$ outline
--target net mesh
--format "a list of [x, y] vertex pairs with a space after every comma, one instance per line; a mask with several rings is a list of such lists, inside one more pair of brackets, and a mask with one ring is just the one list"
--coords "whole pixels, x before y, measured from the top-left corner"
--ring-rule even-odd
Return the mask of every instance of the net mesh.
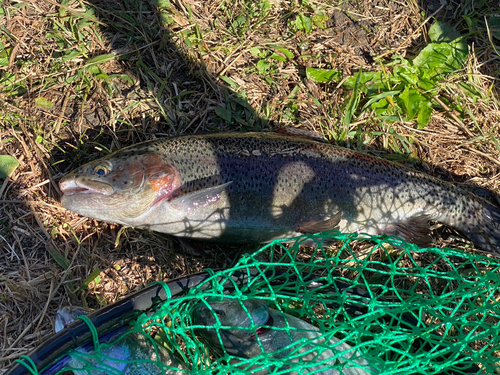
[[[184, 296], [164, 302], [154, 314], [140, 316], [133, 327], [108, 344], [99, 344], [90, 352], [73, 352], [70, 367], [79, 369], [76, 373], [140, 373], [145, 363], [149, 363], [148, 373], [252, 373], [397, 374], [494, 374], [498, 364], [499, 332], [500, 260], [483, 255], [476, 255], [453, 249], [422, 249], [395, 238], [336, 233], [326, 235], [301, 237], [290, 245], [290, 241], [275, 241], [252, 254], [245, 254], [233, 268], [214, 273], [206, 282], [190, 289]], [[248, 283], [239, 286], [231, 276], [236, 272], [247, 273]], [[200, 320], [201, 306], [214, 319], [209, 325]], [[312, 240], [317, 242], [317, 247], [304, 249], [300, 243]], [[260, 321], [268, 306], [274, 319]], [[240, 342], [231, 339], [244, 331], [246, 339]], [[220, 314], [220, 301], [225, 302], [226, 314]], [[336, 242], [335, 246], [325, 246], [326, 242]], [[256, 305], [264, 307], [254, 312]]]

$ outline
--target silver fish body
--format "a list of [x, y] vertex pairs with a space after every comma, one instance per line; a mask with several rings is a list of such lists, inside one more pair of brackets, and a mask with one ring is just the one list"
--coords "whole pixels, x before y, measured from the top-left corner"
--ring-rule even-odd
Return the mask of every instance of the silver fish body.
[[[265, 300], [251, 299], [242, 301], [229, 299], [221, 301], [200, 302], [191, 313], [193, 325], [206, 326], [210, 328], [197, 328], [195, 332], [212, 348], [222, 356], [224, 351], [231, 356], [250, 359], [263, 354], [276, 359], [286, 359], [276, 368], [268, 368], [260, 370], [253, 368], [252, 374], [264, 375], [275, 370], [281, 373], [289, 369], [288, 375], [299, 373], [292, 368], [298, 363], [302, 364], [300, 374], [307, 373], [326, 375], [358, 375], [379, 374], [378, 370], [373, 363], [370, 363], [348, 344], [334, 337], [327, 342], [321, 335], [318, 328], [300, 319], [270, 308]], [[342, 373], [338, 368], [332, 368], [335, 363], [342, 363]], [[220, 328], [211, 328], [220, 323]]]
[[[125, 375], [172, 375], [188, 373], [187, 368], [176, 359], [165, 347], [153, 343], [153, 339], [145, 334], [138, 332], [121, 332], [109, 338], [110, 344], [102, 344], [99, 356], [92, 350], [87, 350], [80, 348], [69, 354], [71, 359], [67, 367], [72, 369], [75, 375], [106, 375], [118, 373]], [[65, 307], [57, 311], [55, 322], [55, 332], [59, 331], [75, 320], [79, 315], [87, 315], [91, 310], [75, 307]]]
[[232, 242], [263, 242], [336, 228], [343, 232], [398, 235], [410, 242], [425, 245], [428, 241], [428, 220], [438, 221], [455, 228], [485, 250], [500, 252], [500, 208], [486, 200], [461, 187], [375, 157], [312, 140], [269, 133], [228, 133], [224, 134], [196, 135], [160, 139], [135, 145], [83, 166], [60, 180], [63, 207], [82, 215], [110, 222], [145, 228], [178, 236]]

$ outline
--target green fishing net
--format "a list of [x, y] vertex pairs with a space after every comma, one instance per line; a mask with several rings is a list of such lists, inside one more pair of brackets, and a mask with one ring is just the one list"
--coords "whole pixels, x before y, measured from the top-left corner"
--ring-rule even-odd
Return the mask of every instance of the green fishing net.
[[[327, 362], [329, 374], [349, 373], [346, 369], [360, 367], [361, 373], [400, 374], [496, 374], [500, 344], [500, 259], [483, 255], [476, 255], [453, 249], [422, 249], [396, 238], [334, 233], [302, 237], [293, 241], [275, 241], [252, 254], [245, 254], [233, 268], [216, 272], [202, 284], [187, 290], [185, 295], [164, 302], [154, 314], [140, 316], [133, 328], [121, 336], [138, 335], [151, 341], [151, 350], [157, 352], [166, 348], [180, 362], [186, 364], [186, 371], [157, 362], [158, 367], [168, 374], [179, 373], [207, 374], [248, 373], [262, 369], [272, 372], [304, 374], [317, 368], [313, 360], [322, 361], [321, 352], [333, 354], [335, 358]], [[285, 313], [306, 321], [319, 329], [319, 336], [300, 340], [279, 353], [265, 352], [251, 358], [236, 358], [224, 352], [217, 351], [199, 338], [199, 327], [192, 319], [194, 308], [205, 301], [264, 299], [279, 314]], [[236, 272], [249, 277], [245, 285], [240, 285], [232, 278]], [[318, 246], [305, 248], [299, 244], [312, 238]], [[347, 357], [340, 343], [348, 344], [352, 349]], [[312, 354], [313, 361], [303, 361], [305, 350]], [[260, 328], [251, 324], [248, 329], [257, 335]], [[282, 331], [296, 329], [289, 326], [275, 328]], [[79, 358], [98, 354], [76, 353]], [[226, 329], [218, 322], [211, 329]], [[142, 363], [155, 360], [134, 359]], [[331, 247], [323, 241], [334, 242]]]

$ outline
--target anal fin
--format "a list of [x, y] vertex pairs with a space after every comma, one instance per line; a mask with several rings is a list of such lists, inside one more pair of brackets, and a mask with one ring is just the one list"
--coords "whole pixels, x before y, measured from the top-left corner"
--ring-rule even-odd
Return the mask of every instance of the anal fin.
[[397, 236], [410, 243], [415, 244], [420, 247], [428, 247], [431, 243], [429, 220], [429, 215], [419, 215], [408, 218], [403, 221], [386, 225], [382, 232], [387, 235], [392, 235]]
[[342, 216], [343, 215], [339, 212], [332, 217], [322, 221], [312, 221], [302, 224], [296, 228], [297, 232], [305, 234], [313, 234], [326, 231], [337, 230], [340, 228], [338, 226]]

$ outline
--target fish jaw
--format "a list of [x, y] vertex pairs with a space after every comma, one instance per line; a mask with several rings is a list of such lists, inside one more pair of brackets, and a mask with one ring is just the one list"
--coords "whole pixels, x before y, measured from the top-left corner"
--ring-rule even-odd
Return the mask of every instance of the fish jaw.
[[71, 174], [63, 178], [59, 183], [59, 187], [61, 191], [64, 195], [87, 194], [94, 194], [111, 195], [116, 191], [112, 186], [105, 182], [88, 179], [77, 179], [75, 175]]

